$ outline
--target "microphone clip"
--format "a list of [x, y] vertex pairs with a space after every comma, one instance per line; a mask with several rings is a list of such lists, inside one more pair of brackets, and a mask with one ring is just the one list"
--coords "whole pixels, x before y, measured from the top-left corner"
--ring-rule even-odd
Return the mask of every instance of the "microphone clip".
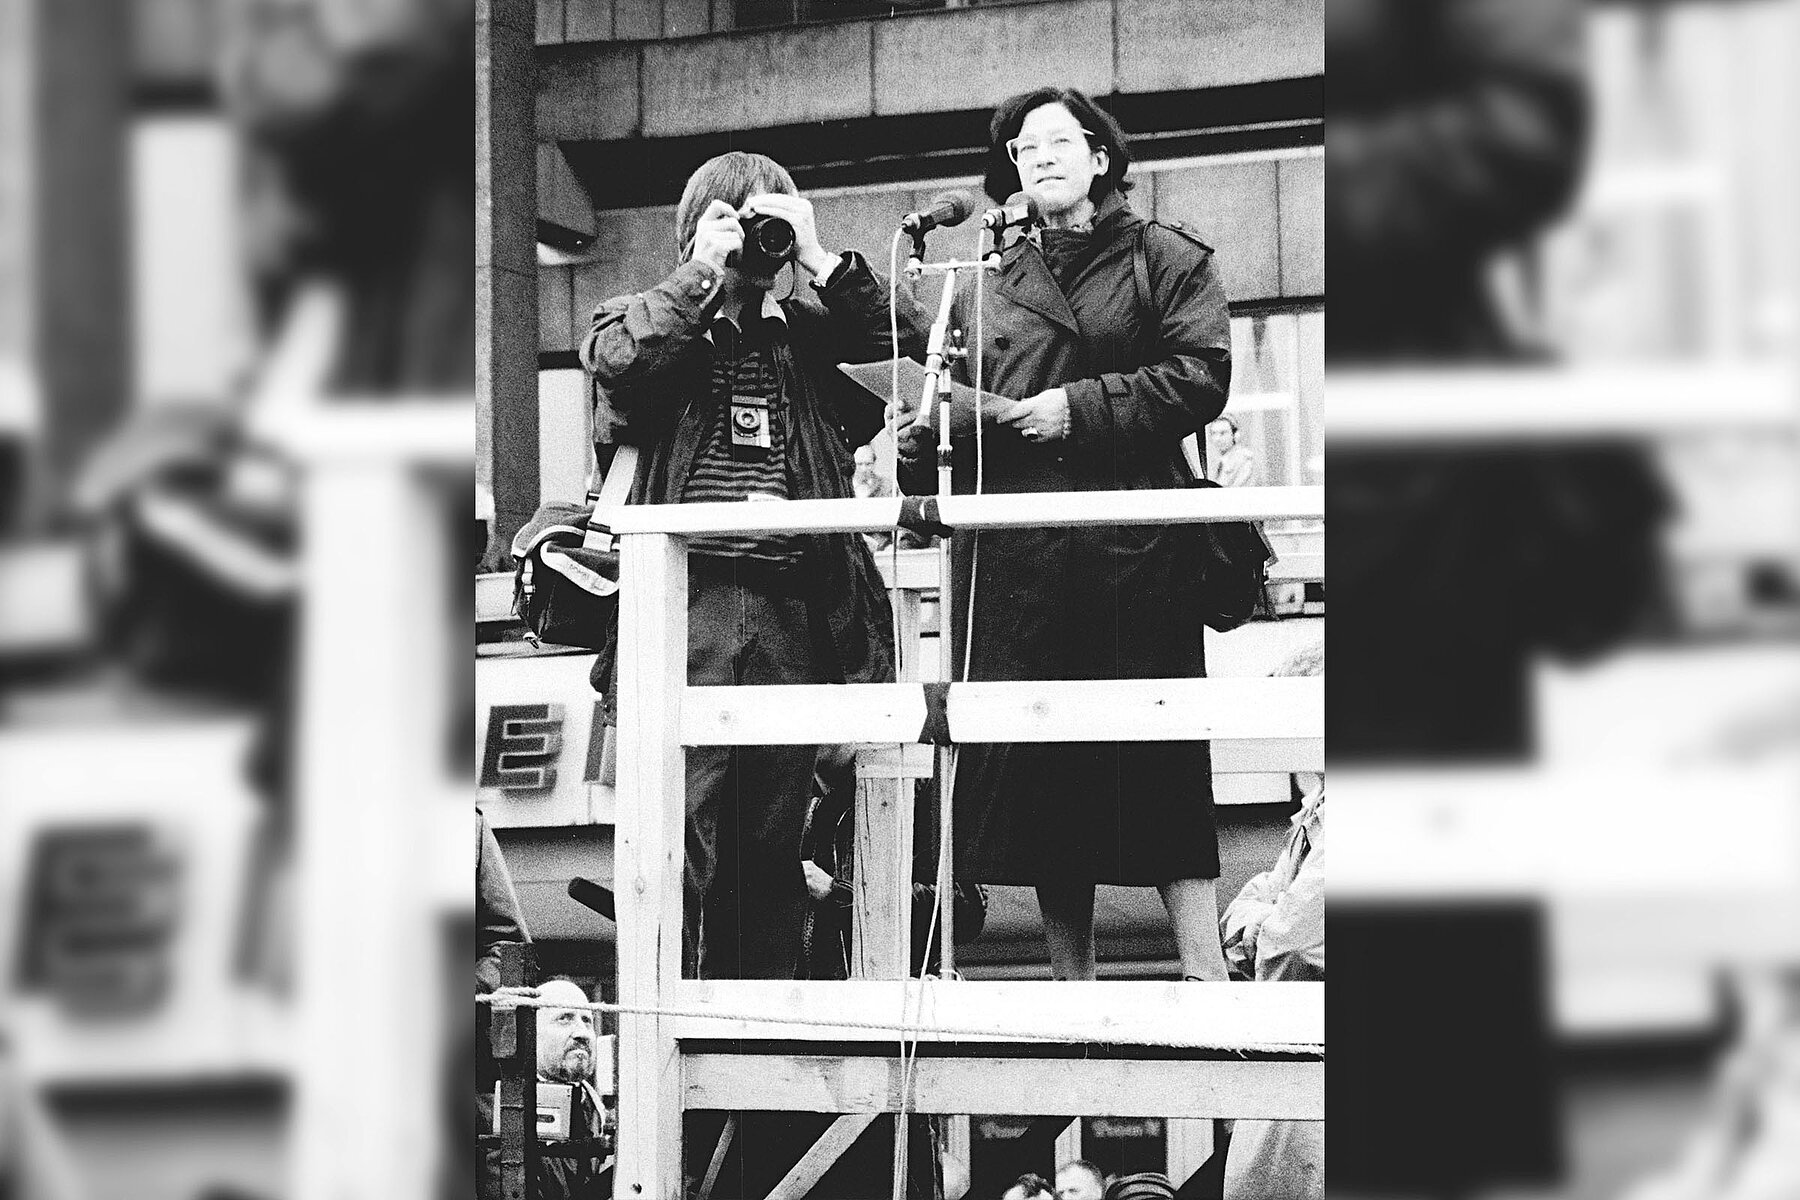
[[907, 229], [906, 231], [911, 241], [911, 247], [903, 272], [906, 278], [916, 280], [922, 276], [924, 268], [925, 232], [918, 229]]

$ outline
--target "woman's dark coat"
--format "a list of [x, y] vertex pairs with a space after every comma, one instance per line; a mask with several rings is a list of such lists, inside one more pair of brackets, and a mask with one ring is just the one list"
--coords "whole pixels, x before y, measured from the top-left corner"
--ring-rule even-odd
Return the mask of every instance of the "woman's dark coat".
[[[1108, 197], [1096, 215], [1090, 262], [1076, 261], [1064, 295], [1038, 247], [1023, 238], [1006, 250], [998, 276], [988, 278], [979, 337], [985, 351], [982, 389], [1018, 400], [1059, 385], [1070, 393], [1069, 439], [1034, 444], [1004, 425], [982, 430], [985, 492], [1078, 491], [1185, 487], [1194, 482], [1180, 444], [1224, 409], [1230, 378], [1230, 321], [1210, 249], [1184, 231], [1144, 223], [1119, 197]], [[954, 538], [953, 628], [959, 668], [967, 647], [970, 585], [976, 594], [970, 678], [984, 681], [1202, 677], [1202, 624], [1193, 588], [1199, 537], [1192, 527], [1100, 527], [984, 532]], [[1030, 885], [1048, 879], [1146, 885], [1218, 874], [1207, 743], [965, 745], [955, 782], [957, 879]], [[1154, 329], [1141, 322], [1132, 253], [1141, 228], [1145, 235], [1151, 289], [1145, 310], [1162, 314]], [[975, 491], [975, 438], [955, 439], [955, 492]], [[935, 492], [933, 466], [926, 460], [908, 469], [908, 491]], [[956, 320], [973, 344], [977, 335], [972, 297], [964, 291]]]

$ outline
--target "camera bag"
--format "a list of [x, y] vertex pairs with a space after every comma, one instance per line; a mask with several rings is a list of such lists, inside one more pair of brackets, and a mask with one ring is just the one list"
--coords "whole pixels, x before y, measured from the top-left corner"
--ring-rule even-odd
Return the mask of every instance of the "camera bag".
[[511, 550], [515, 563], [514, 613], [527, 624], [534, 644], [601, 650], [618, 603], [620, 551], [607, 523], [610, 512], [625, 503], [637, 471], [638, 448], [623, 444], [616, 449], [597, 495], [590, 491], [590, 503], [551, 502], [543, 505], [513, 539]]
[[[1258, 615], [1271, 615], [1266, 592], [1267, 568], [1276, 557], [1259, 524], [1251, 521], [1207, 522], [1197, 526], [1200, 555], [1197, 584], [1204, 624], [1219, 632], [1230, 632]], [[1148, 221], [1136, 231], [1133, 255], [1134, 285], [1141, 326], [1154, 338], [1160, 327], [1160, 317], [1154, 306], [1146, 248]], [[1193, 485], [1204, 488], [1222, 486], [1215, 481], [1197, 478]], [[1192, 236], [1183, 225], [1164, 223], [1186, 236]], [[1146, 352], [1145, 362], [1153, 356]]]

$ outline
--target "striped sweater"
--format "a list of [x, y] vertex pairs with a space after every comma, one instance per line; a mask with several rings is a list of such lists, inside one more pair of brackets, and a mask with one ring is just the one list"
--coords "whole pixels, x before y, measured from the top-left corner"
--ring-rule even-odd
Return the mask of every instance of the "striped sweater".
[[[740, 334], [728, 320], [717, 319], [712, 326], [711, 418], [682, 494], [683, 503], [741, 501], [752, 495], [786, 499], [790, 496], [787, 466], [788, 399], [782, 391], [775, 348], [786, 335], [783, 322], [767, 316]], [[749, 558], [785, 566], [799, 562], [802, 541], [795, 535], [723, 536], [692, 539], [691, 553], [717, 558]], [[733, 395], [766, 399], [771, 446], [764, 457], [733, 457], [730, 429]]]

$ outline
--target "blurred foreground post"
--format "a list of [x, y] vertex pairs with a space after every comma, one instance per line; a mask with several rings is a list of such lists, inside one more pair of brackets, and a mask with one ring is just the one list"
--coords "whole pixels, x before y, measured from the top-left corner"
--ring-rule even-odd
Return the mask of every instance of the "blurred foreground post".
[[[126, 115], [129, 85], [129, 8], [109, 0], [0, 0], [0, 392], [9, 374], [36, 397], [47, 460], [43, 480], [62, 478], [120, 418], [130, 394], [130, 291], [128, 284]], [[4, 418], [10, 398], [0, 393], [0, 417]], [[12, 398], [23, 409], [27, 398]]]
[[467, 780], [457, 778], [448, 755], [449, 704], [458, 694], [452, 664], [450, 533], [440, 472], [466, 473], [474, 450], [467, 402], [395, 402], [316, 409], [281, 432], [306, 466], [304, 509], [306, 590], [301, 653], [298, 835], [301, 896], [292, 1191], [295, 1200], [420, 1200], [432, 1193], [445, 1160], [440, 1106], [430, 1100], [447, 1036], [434, 1006], [448, 915], [472, 905]]

